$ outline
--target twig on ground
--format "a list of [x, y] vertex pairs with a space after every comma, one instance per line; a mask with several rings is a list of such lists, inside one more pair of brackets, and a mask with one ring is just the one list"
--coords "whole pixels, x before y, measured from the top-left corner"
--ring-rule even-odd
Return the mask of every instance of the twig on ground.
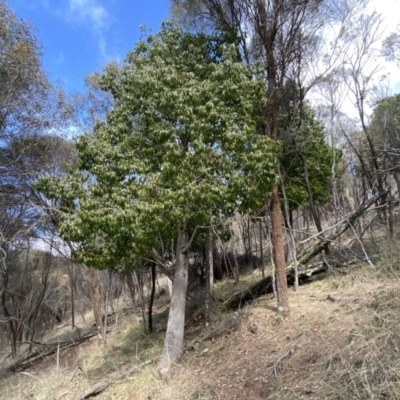
[[279, 366], [282, 361], [286, 358], [290, 358], [294, 353], [294, 347], [292, 347], [289, 351], [280, 357], [275, 364], [273, 368], [275, 378], [276, 377], [277, 377], [279, 373]]

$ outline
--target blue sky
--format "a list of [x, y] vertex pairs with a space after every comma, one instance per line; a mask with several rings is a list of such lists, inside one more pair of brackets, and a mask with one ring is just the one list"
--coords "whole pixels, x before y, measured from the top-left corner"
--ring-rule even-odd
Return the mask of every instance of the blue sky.
[[83, 90], [83, 78], [94, 71], [100, 70], [107, 61], [124, 59], [128, 51], [132, 50], [135, 44], [140, 39], [140, 26], [144, 24], [155, 32], [159, 30], [162, 21], [169, 17], [169, 0], [9, 0], [9, 5], [18, 17], [30, 21], [36, 29], [43, 46], [43, 60], [44, 66], [52, 81], [61, 81], [67, 91]]
[[[155, 32], [159, 30], [162, 21], [169, 17], [169, 0], [8, 0], [10, 6], [15, 12], [18, 17], [31, 21], [37, 31], [44, 48], [43, 63], [52, 81], [60, 81], [67, 91], [84, 90], [83, 80], [85, 76], [97, 70], [101, 70], [105, 63], [113, 60], [122, 61], [140, 38], [140, 26], [144, 24]], [[371, 4], [383, 17], [383, 37], [395, 30], [400, 21], [400, 0], [371, 0]], [[392, 90], [396, 93], [400, 91], [400, 68], [394, 64], [383, 63], [384, 72], [390, 74]]]

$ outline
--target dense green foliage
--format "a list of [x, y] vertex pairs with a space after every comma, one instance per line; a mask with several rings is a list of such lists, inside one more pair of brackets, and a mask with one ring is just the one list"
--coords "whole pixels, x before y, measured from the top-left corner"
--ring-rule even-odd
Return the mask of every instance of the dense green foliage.
[[283, 147], [281, 162], [282, 183], [284, 184], [289, 206], [292, 210], [303, 205], [309, 206], [309, 196], [306, 185], [302, 155], [306, 161], [309, 178], [314, 204], [326, 204], [329, 200], [332, 185], [331, 176], [333, 163], [336, 163], [336, 177], [342, 175], [337, 167], [342, 157], [341, 151], [336, 148], [336, 155], [325, 139], [325, 132], [323, 124], [316, 119], [314, 110], [305, 102], [301, 98], [299, 90], [293, 81], [289, 81], [284, 88], [281, 98], [279, 117], [279, 137], [282, 141]]
[[79, 173], [66, 181], [42, 181], [40, 186], [51, 197], [65, 198], [72, 207], [62, 215], [60, 230], [64, 237], [82, 244], [81, 261], [100, 268], [113, 267], [124, 258], [131, 259], [145, 255], [151, 248], [159, 246], [159, 238], [175, 238], [178, 226], [207, 224], [212, 215], [217, 217], [231, 215], [239, 205], [244, 210], [261, 207], [267, 194], [275, 182], [275, 166], [279, 144], [259, 134], [257, 116], [265, 96], [263, 81], [257, 78], [257, 71], [237, 60], [237, 49], [220, 38], [186, 33], [175, 27], [165, 24], [159, 34], [138, 43], [134, 51], [129, 54], [121, 70], [111, 64], [100, 81], [101, 88], [113, 95], [114, 106], [104, 123], [97, 123], [94, 134], [81, 136], [77, 144], [80, 160]]
[[400, 95], [395, 95], [383, 99], [379, 101], [374, 110], [373, 118], [370, 127], [371, 133], [374, 138], [374, 140], [382, 146], [386, 143], [386, 146], [396, 149], [400, 148]]

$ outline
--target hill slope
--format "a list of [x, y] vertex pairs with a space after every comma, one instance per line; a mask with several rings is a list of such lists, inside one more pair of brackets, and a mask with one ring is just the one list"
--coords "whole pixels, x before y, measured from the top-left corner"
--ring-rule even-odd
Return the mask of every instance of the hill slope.
[[[376, 270], [368, 266], [354, 268], [341, 275], [336, 274], [302, 287], [297, 293], [291, 292], [291, 315], [285, 318], [275, 310], [275, 299], [262, 297], [245, 308], [235, 312], [223, 313], [214, 304], [214, 323], [206, 330], [201, 327], [201, 315], [194, 316], [189, 321], [186, 350], [181, 362], [168, 378], [159, 378], [156, 362], [121, 379], [99, 395], [97, 399], [293, 399], [335, 399], [400, 398], [400, 269], [392, 268], [393, 262], [388, 261], [389, 269], [383, 262]], [[157, 357], [160, 352], [164, 335], [165, 309], [160, 300], [158, 311], [158, 334], [144, 335], [136, 317], [129, 316], [115, 324], [106, 349], [97, 346], [96, 340], [65, 354], [51, 357], [35, 368], [5, 377], [0, 390], [1, 399], [75, 399], [94, 383], [111, 378], [132, 365]]]

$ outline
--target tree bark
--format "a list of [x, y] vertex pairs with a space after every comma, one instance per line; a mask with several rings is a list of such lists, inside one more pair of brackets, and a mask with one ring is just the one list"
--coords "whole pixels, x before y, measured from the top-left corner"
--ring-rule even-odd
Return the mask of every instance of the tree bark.
[[152, 286], [150, 301], [149, 303], [148, 318], [149, 332], [152, 333], [153, 331], [153, 324], [152, 315], [154, 300], [155, 296], [156, 282], [156, 265], [154, 262], [151, 267], [151, 280]]
[[126, 281], [130, 298], [131, 298], [134, 309], [135, 307], [135, 284], [133, 278], [133, 272], [129, 271], [128, 271], [125, 276]]
[[270, 207], [271, 214], [272, 230], [273, 254], [274, 255], [276, 284], [278, 309], [285, 313], [289, 313], [290, 311], [288, 299], [288, 291], [286, 271], [286, 264], [284, 252], [284, 244], [282, 224], [281, 209], [278, 188], [276, 185], [272, 191]]
[[183, 350], [185, 315], [186, 295], [188, 280], [188, 256], [189, 252], [188, 245], [188, 233], [187, 226], [180, 226], [178, 230], [175, 271], [172, 292], [165, 342], [159, 364], [159, 370], [161, 374], [167, 373], [170, 369], [173, 363], [177, 362], [181, 355]]
[[394, 175], [395, 183], [396, 181], [397, 191], [398, 192], [397, 195], [399, 199], [400, 197], [400, 171], [395, 171]]
[[206, 328], [208, 326], [210, 319], [210, 307], [211, 289], [213, 282], [213, 245], [212, 230], [210, 226], [207, 230], [206, 241], [206, 249], [205, 272], [205, 291], [204, 298], [205, 303], [204, 305], [205, 309], [204, 313], [205, 317], [204, 319]]
[[101, 340], [103, 335], [103, 329], [104, 329], [101, 310], [101, 296], [99, 286], [99, 282], [97, 272], [94, 268], [90, 268], [91, 281], [90, 288], [91, 301], [92, 303], [94, 317], [98, 334], [98, 339]]
[[262, 278], [265, 278], [264, 258], [263, 249], [263, 234], [262, 227], [263, 221], [264, 220], [260, 219], [259, 224], [259, 232], [260, 250], [260, 266], [262, 274]]
[[73, 330], [75, 327], [75, 316], [74, 289], [74, 283], [75, 283], [74, 279], [74, 275], [73, 264], [70, 264], [69, 266], [70, 278], [70, 289], [71, 309], [71, 326]]

